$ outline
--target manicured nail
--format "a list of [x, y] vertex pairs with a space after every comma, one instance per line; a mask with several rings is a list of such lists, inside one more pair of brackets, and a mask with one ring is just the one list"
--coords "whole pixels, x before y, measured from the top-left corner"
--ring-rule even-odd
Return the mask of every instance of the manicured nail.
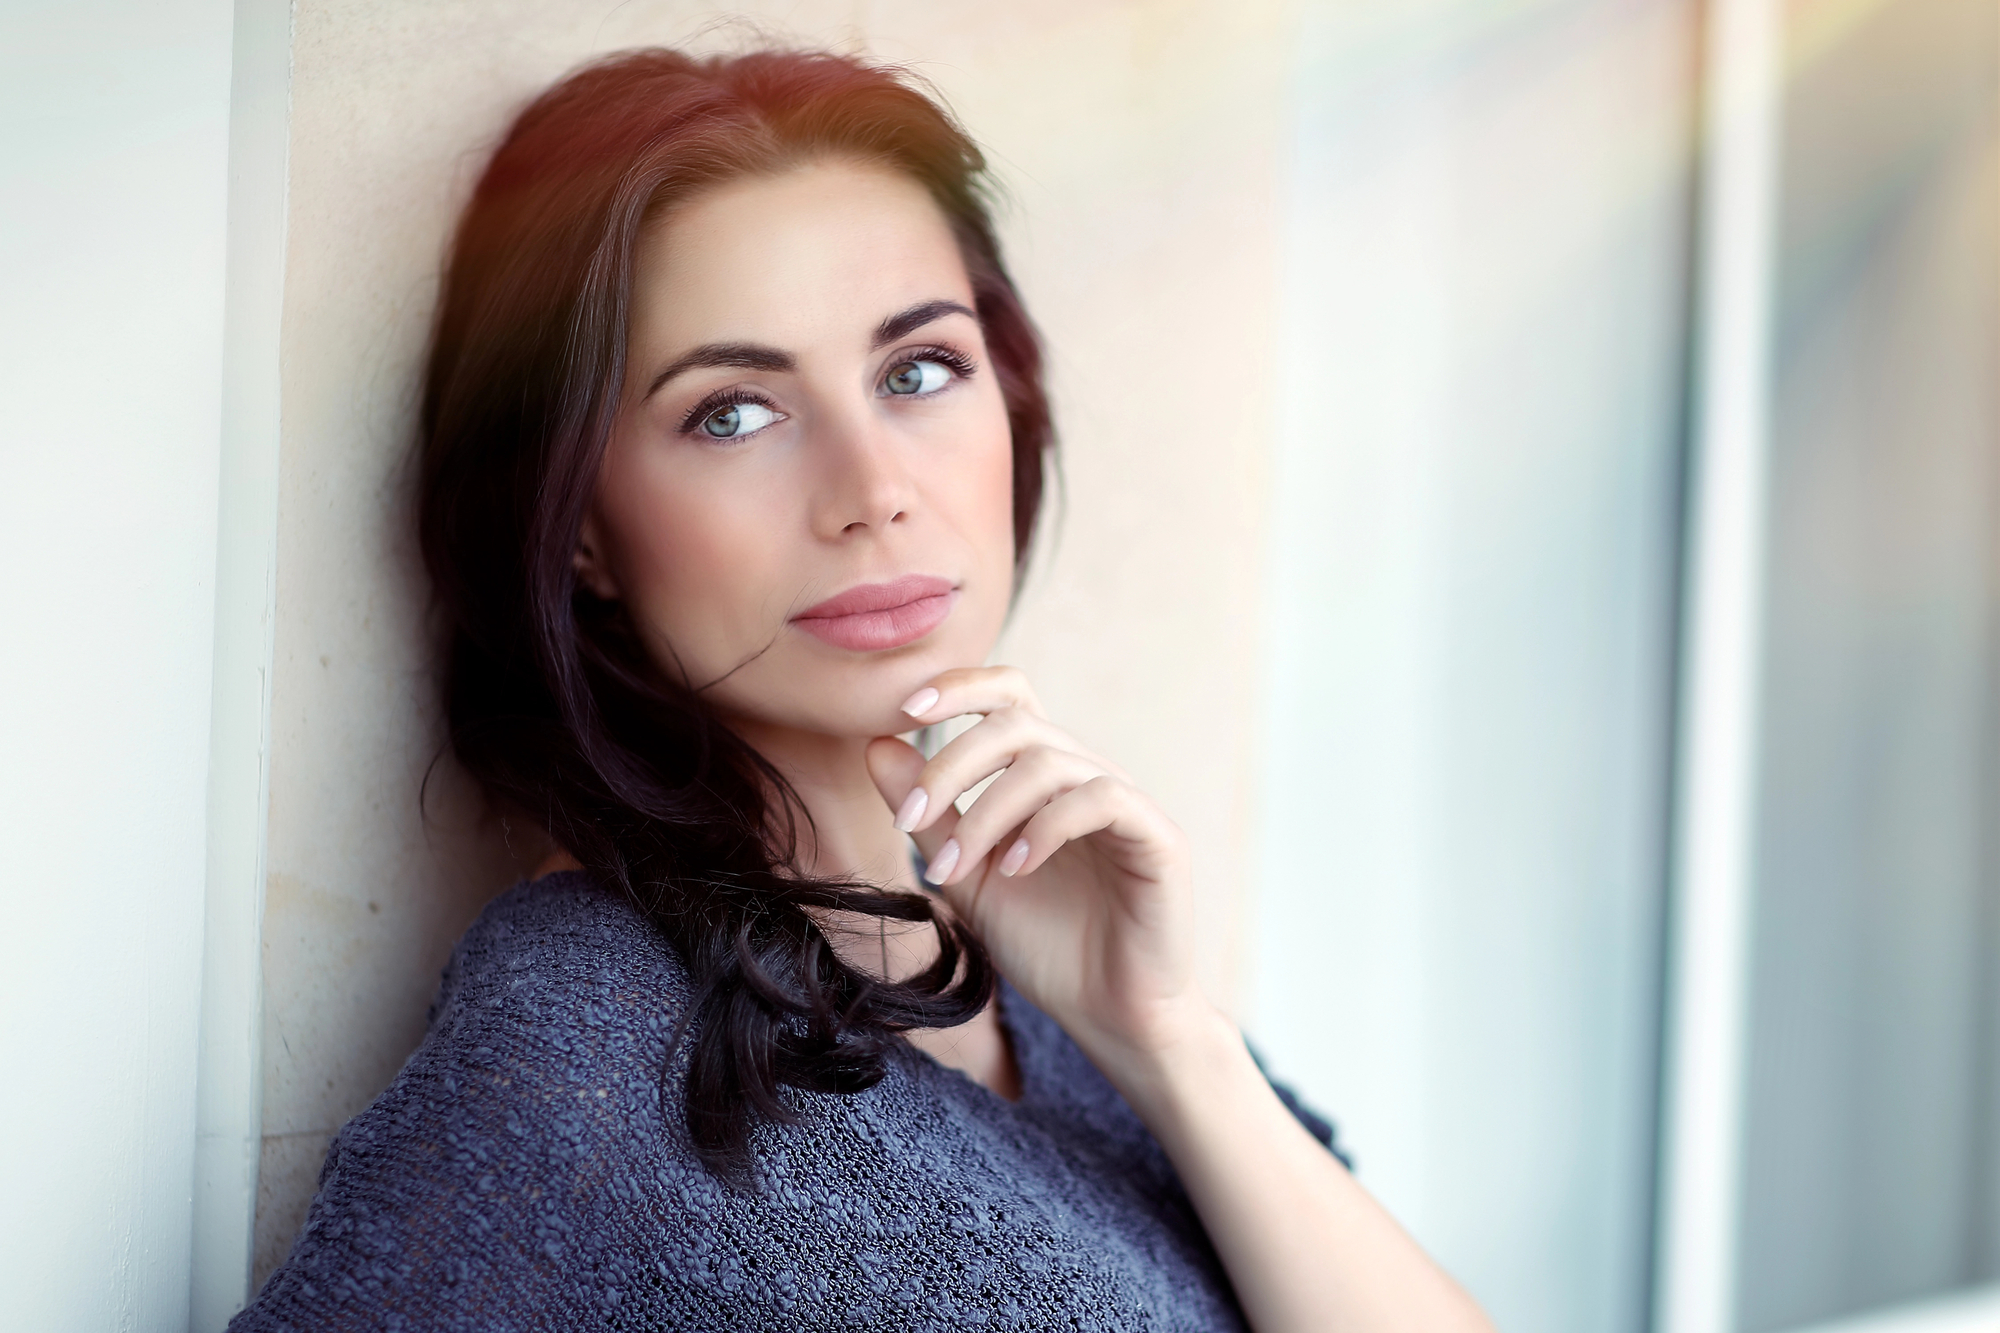
[[927, 794], [920, 786], [911, 790], [895, 816], [894, 825], [898, 830], [906, 833], [913, 832], [926, 809], [928, 801]]
[[936, 688], [926, 687], [913, 694], [901, 707], [901, 711], [913, 717], [918, 717], [929, 711], [939, 701], [940, 693]]
[[1018, 871], [1029, 855], [1030, 847], [1026, 838], [1017, 840], [998, 864], [998, 871], [1002, 876], [1011, 877]]
[[924, 878], [933, 885], [941, 885], [956, 867], [960, 856], [960, 848], [955, 839], [948, 839], [926, 867]]

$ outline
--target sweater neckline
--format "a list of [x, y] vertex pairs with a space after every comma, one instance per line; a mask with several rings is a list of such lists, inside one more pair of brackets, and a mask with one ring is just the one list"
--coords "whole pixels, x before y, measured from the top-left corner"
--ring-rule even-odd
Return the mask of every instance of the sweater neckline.
[[1006, 1098], [960, 1069], [945, 1064], [933, 1055], [905, 1039], [899, 1040], [898, 1045], [909, 1060], [933, 1075], [961, 1085], [974, 1100], [984, 1099], [986, 1103], [1013, 1111], [1024, 1109], [1039, 1101], [1040, 1088], [1030, 1071], [1031, 1062], [1025, 1048], [1028, 1038], [1015, 1005], [1026, 1003], [1003, 977], [997, 985], [991, 1002], [1014, 1061], [1021, 1088], [1020, 1097], [1013, 1099]]

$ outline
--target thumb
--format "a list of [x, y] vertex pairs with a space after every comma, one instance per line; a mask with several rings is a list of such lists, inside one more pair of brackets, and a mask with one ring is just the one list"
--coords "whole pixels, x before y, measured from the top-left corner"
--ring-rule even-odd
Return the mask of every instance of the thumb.
[[[880, 737], [870, 742], [865, 752], [865, 761], [870, 775], [891, 813], [900, 812], [923, 772], [927, 761], [916, 748], [896, 737]], [[934, 856], [945, 841], [951, 837], [959, 818], [957, 810], [948, 806], [928, 827], [912, 835], [927, 862]]]

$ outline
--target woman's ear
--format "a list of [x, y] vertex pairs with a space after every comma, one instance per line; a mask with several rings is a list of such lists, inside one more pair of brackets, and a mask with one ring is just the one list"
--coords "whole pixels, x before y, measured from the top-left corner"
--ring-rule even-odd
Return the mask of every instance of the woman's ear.
[[618, 589], [602, 553], [604, 548], [600, 538], [595, 514], [586, 514], [577, 547], [572, 556], [573, 567], [580, 582], [596, 596], [607, 601], [618, 600]]

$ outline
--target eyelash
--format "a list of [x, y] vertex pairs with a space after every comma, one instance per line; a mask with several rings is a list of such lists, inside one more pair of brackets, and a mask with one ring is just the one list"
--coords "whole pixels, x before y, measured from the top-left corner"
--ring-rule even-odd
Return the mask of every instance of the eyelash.
[[[693, 434], [709, 416], [728, 407], [746, 404], [760, 405], [775, 413], [779, 412], [776, 404], [766, 396], [751, 390], [737, 389], [723, 389], [711, 393], [700, 400], [685, 414], [679, 427], [680, 434]], [[913, 361], [934, 361], [949, 368], [955, 376], [953, 383], [970, 378], [977, 373], [978, 367], [970, 358], [955, 349], [939, 345], [928, 345], [907, 350], [899, 355], [889, 368]], [[933, 393], [946, 392], [949, 386]]]
[[[889, 368], [913, 361], [932, 361], [945, 366], [954, 372], [955, 381], [970, 378], [977, 372], [977, 366], [970, 358], [955, 349], [939, 345], [927, 345], [900, 352]], [[933, 392], [946, 392], [942, 389]]]
[[723, 389], [711, 393], [696, 403], [683, 418], [678, 431], [683, 434], [693, 434], [709, 416], [727, 407], [745, 404], [761, 405], [774, 413], [779, 412], [776, 404], [766, 396], [751, 390], [739, 389]]

